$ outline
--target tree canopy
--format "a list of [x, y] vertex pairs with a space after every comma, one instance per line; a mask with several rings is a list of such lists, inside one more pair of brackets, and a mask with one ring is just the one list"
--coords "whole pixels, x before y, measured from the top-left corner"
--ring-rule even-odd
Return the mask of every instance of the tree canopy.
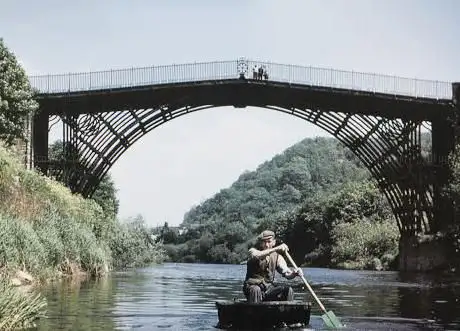
[[16, 139], [28, 139], [25, 135], [25, 127], [27, 118], [38, 109], [38, 104], [34, 99], [34, 92], [28, 80], [28, 78], [24, 70], [18, 62], [15, 55], [7, 48], [2, 38], [0, 38], [0, 139], [9, 145], [13, 144]]

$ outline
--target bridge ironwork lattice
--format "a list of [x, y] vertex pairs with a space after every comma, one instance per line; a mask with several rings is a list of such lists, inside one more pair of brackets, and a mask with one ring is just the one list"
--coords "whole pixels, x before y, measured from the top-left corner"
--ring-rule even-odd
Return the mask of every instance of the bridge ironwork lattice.
[[452, 99], [452, 84], [448, 82], [416, 79], [387, 75], [340, 70], [307, 66], [278, 64], [278, 63], [238, 59], [240, 60], [166, 65], [91, 72], [30, 76], [31, 85], [41, 93], [46, 94], [124, 88], [162, 84], [184, 83], [241, 78], [251, 78], [253, 66], [264, 66], [268, 73], [270, 81], [304, 85], [327, 87], [421, 98]]

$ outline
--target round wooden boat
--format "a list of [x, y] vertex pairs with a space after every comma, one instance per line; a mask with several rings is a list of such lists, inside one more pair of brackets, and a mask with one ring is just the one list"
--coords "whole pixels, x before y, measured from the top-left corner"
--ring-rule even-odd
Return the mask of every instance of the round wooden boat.
[[309, 302], [297, 301], [270, 301], [258, 303], [249, 303], [243, 299], [236, 299], [227, 301], [216, 301], [216, 305], [218, 312], [218, 317], [219, 321], [217, 327], [221, 329], [231, 329], [236, 328], [241, 329], [260, 329], [295, 325], [301, 327], [307, 326], [310, 321], [311, 304]]

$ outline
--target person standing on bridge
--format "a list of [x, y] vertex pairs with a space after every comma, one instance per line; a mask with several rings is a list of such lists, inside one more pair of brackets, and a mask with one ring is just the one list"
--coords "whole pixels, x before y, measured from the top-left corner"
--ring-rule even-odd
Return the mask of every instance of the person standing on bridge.
[[268, 80], [268, 73], [267, 69], [265, 65], [262, 66], [263, 71], [262, 69], [263, 73], [263, 78], [264, 80]]
[[253, 79], [257, 80], [258, 76], [258, 69], [257, 65], [254, 65], [253, 68]]
[[294, 294], [293, 289], [289, 286], [273, 284], [276, 271], [282, 275], [285, 279], [292, 279], [303, 274], [300, 268], [293, 270], [287, 267], [287, 263], [281, 254], [289, 250], [285, 243], [275, 247], [275, 232], [268, 230], [264, 230], [258, 237], [257, 247], [249, 248], [249, 258], [247, 262], [247, 270], [245, 280], [243, 284], [243, 291], [249, 303], [256, 303], [264, 301], [292, 301]]
[[261, 80], [263, 79], [264, 70], [263, 66], [259, 66], [258, 69], [258, 79]]

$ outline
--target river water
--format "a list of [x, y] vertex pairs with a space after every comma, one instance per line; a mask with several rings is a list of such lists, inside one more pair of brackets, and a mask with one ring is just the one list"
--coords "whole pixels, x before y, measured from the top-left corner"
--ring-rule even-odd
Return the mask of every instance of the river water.
[[[245, 272], [245, 265], [181, 264], [167, 263], [147, 268], [115, 273], [102, 279], [83, 282], [69, 281], [54, 284], [45, 289], [44, 293], [48, 300], [48, 318], [40, 321], [37, 330], [92, 330], [96, 331], [121, 330], [216, 330], [217, 320], [216, 300], [242, 298], [241, 285]], [[304, 268], [305, 276], [326, 308], [333, 311], [350, 330], [460, 330], [460, 278], [417, 274], [403, 274], [398, 272], [348, 271], [317, 268]], [[295, 287], [295, 299], [305, 299], [312, 302], [312, 314], [309, 329], [319, 330], [324, 328], [321, 318], [321, 312], [314, 300], [303, 287], [300, 279], [287, 281]]]

